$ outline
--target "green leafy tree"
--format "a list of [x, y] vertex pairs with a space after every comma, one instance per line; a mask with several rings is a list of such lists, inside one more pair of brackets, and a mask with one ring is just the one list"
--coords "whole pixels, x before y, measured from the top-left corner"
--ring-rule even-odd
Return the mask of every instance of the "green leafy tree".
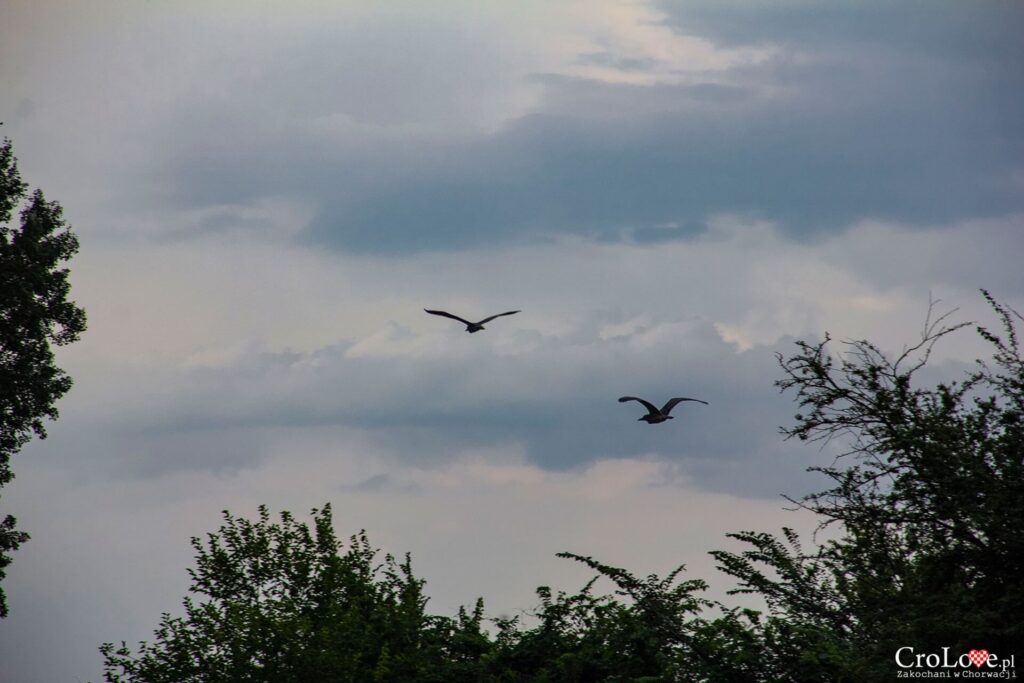
[[[548, 587], [538, 588], [540, 605], [536, 613], [539, 624], [531, 629], [519, 630], [517, 621], [500, 623], [499, 647], [489, 669], [496, 680], [534, 681], [648, 681], [673, 680], [682, 660], [693, 653], [694, 645], [691, 633], [694, 616], [711, 603], [696, 595], [707, 587], [702, 580], [677, 581], [681, 566], [662, 579], [654, 574], [642, 579], [623, 569], [606, 565], [588, 557], [563, 552], [560, 556], [581, 562], [597, 572], [597, 576], [576, 594], [552, 593]], [[614, 595], [593, 595], [593, 585], [601, 577], [611, 580], [616, 589]]]
[[[0, 147], [0, 488], [13, 478], [9, 460], [33, 435], [45, 439], [44, 420], [57, 418], [56, 402], [71, 387], [72, 379], [55, 365], [52, 345], [59, 346], [75, 341], [86, 327], [85, 313], [68, 299], [69, 286], [67, 269], [60, 267], [78, 250], [78, 240], [62, 219], [62, 208], [55, 202], [47, 201], [40, 189], [32, 193], [20, 214], [20, 227], [11, 227], [9, 223], [15, 208], [26, 199], [27, 186], [21, 179], [10, 140], [5, 139]], [[15, 517], [6, 514], [0, 521], [0, 581], [11, 560], [10, 553], [28, 539], [28, 535], [17, 530]], [[0, 617], [6, 616], [7, 609], [4, 593], [0, 588]]]
[[[603, 564], [591, 558], [563, 552], [558, 556], [582, 562], [595, 571], [597, 575], [577, 594], [553, 593], [546, 586], [538, 589], [540, 604], [535, 614], [539, 622], [534, 628], [521, 629], [516, 620], [498, 620], [497, 646], [480, 680], [493, 681], [584, 683], [592, 681], [666, 683], [678, 681], [698, 681], [706, 683], [752, 683], [778, 680], [764, 664], [755, 611], [730, 609], [699, 596], [708, 587], [702, 579], [680, 580], [682, 565], [663, 578], [653, 574], [640, 578], [624, 569]], [[609, 580], [615, 588], [611, 595], [595, 595], [593, 589], [599, 579]]]
[[482, 628], [482, 603], [471, 614], [462, 609], [456, 619], [433, 617], [425, 613], [424, 582], [413, 575], [408, 555], [401, 563], [388, 554], [380, 563], [364, 533], [353, 537], [344, 551], [333, 530], [330, 505], [313, 512], [313, 529], [284, 512], [276, 523], [262, 506], [256, 523], [224, 513], [224, 525], [204, 541], [192, 539], [196, 554], [189, 597], [184, 600], [185, 617], [163, 616], [153, 644], [141, 643], [135, 654], [125, 645], [103, 644], [107, 681], [114, 683], [263, 681], [279, 683], [318, 681], [470, 681], [480, 658], [491, 646]]
[[[313, 512], [313, 529], [284, 512], [275, 523], [264, 506], [255, 522], [224, 514], [224, 525], [205, 539], [193, 538], [196, 559], [183, 616], [163, 615], [153, 643], [102, 645], [108, 683], [352, 681], [455, 682], [478, 683], [696, 680], [744, 683], [756, 680], [751, 673], [760, 666], [755, 657], [737, 657], [737, 647], [752, 631], [731, 613], [724, 619], [704, 620], [699, 614], [713, 603], [699, 597], [705, 582], [677, 580], [681, 567], [664, 578], [653, 575], [642, 578], [586, 557], [564, 554], [595, 569], [598, 576], [573, 596], [542, 587], [533, 627], [522, 627], [520, 617], [493, 620], [495, 634], [488, 632], [482, 601], [450, 618], [426, 614], [422, 580], [414, 577], [408, 555], [402, 563], [387, 555], [381, 562], [363, 533], [351, 538], [346, 548], [335, 538], [329, 505]], [[602, 576], [616, 586], [613, 595], [594, 595], [592, 586]]]
[[976, 332], [992, 347], [992, 356], [956, 381], [921, 387], [917, 381], [937, 342], [969, 325], [946, 325], [948, 314], [926, 324], [921, 341], [892, 359], [866, 340], [845, 342], [846, 352], [836, 358], [828, 352], [830, 338], [816, 344], [798, 342], [798, 354], [780, 360], [784, 375], [778, 387], [794, 391], [802, 410], [785, 435], [808, 441], [842, 440], [849, 447], [831, 466], [816, 468], [830, 480], [830, 487], [795, 502], [821, 516], [823, 526], [835, 525], [841, 535], [806, 553], [791, 530], [784, 530], [785, 540], [752, 531], [733, 535], [751, 548], [741, 553], [714, 552], [722, 569], [740, 580], [740, 590], [765, 596], [773, 616], [768, 621], [777, 651], [812, 652], [816, 662], [793, 656], [790, 680], [891, 680], [894, 650], [904, 645], [931, 652], [945, 646], [962, 653], [975, 646], [1006, 654], [1016, 653], [1024, 642], [1024, 447], [1024, 366], [1016, 327], [1022, 316], [983, 293], [1001, 323], [999, 333], [978, 325]]

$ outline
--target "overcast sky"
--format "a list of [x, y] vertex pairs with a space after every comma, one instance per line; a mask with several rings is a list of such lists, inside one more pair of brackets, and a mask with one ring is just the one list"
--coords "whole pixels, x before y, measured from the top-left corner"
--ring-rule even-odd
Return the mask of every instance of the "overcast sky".
[[[188, 585], [189, 537], [216, 529], [221, 509], [251, 517], [260, 503], [301, 514], [330, 501], [341, 536], [366, 528], [373, 542], [394, 553], [410, 551], [437, 613], [448, 614], [482, 594], [494, 615], [532, 607], [537, 584], [576, 590], [589, 574], [553, 554], [568, 549], [643, 573], [664, 573], [683, 562], [720, 597], [731, 585], [706, 556], [729, 530], [813, 527], [778, 496], [807, 493], [823, 482], [803, 471], [830, 454], [779, 438], [795, 407], [775, 390], [777, 352], [792, 353], [795, 338], [868, 337], [892, 352], [918, 337], [931, 296], [960, 320], [990, 321], [979, 287], [1024, 310], [1024, 7], [1015, 2], [529, 2], [479, 3], [17, 1], [0, 4], [0, 116], [27, 181], [61, 203], [83, 246], [72, 262], [73, 297], [89, 313], [89, 331], [57, 356], [76, 381], [49, 436], [18, 453], [0, 508], [34, 536], [15, 556], [4, 585], [12, 614], [0, 623], [0, 679], [28, 683], [100, 681], [100, 642], [149, 639], [162, 611], [176, 612]], [[647, 426], [638, 405], [615, 402], [622, 395], [699, 397], [711, 405], [683, 404], [669, 424]], [[954, 376], [984, 350], [968, 332], [939, 348], [932, 376]], [[422, 313], [427, 306], [475, 318], [522, 308], [471, 336], [456, 323]]]

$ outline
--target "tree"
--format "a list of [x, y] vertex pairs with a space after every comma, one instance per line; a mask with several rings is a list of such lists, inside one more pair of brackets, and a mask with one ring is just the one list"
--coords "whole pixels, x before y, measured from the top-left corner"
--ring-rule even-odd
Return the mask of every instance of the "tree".
[[[592, 558], [562, 552], [558, 556], [579, 561], [595, 571], [597, 575], [576, 594], [552, 593], [548, 587], [537, 588], [540, 604], [535, 614], [539, 622], [533, 629], [519, 629], [518, 620], [496, 620], [499, 630], [494, 653], [488, 660], [479, 681], [586, 683], [593, 681], [664, 683], [683, 681], [707, 683], [768, 683], [779, 679], [762, 658], [764, 646], [755, 627], [758, 614], [750, 610], [728, 609], [723, 604], [700, 597], [708, 585], [701, 579], [680, 580], [683, 565], [663, 577], [654, 574], [641, 578], [622, 568], [606, 565]], [[610, 580], [615, 589], [612, 595], [596, 595], [592, 590], [599, 579]]]
[[101, 647], [107, 683], [207, 683], [237, 681], [285, 683], [302, 681], [489, 682], [550, 682], [707, 680], [737, 683], [758, 680], [749, 674], [759, 664], [751, 657], [736, 664], [739, 638], [748, 632], [735, 619], [706, 621], [697, 615], [712, 604], [696, 595], [705, 588], [703, 580], [676, 581], [681, 568], [664, 577], [639, 577], [584, 556], [562, 555], [586, 564], [617, 587], [614, 595], [597, 596], [592, 591], [596, 577], [573, 596], [539, 587], [540, 603], [533, 628], [522, 628], [519, 617], [495, 619], [496, 636], [486, 631], [483, 604], [479, 599], [473, 610], [460, 609], [455, 618], [426, 614], [422, 580], [414, 576], [408, 555], [402, 563], [387, 554], [381, 562], [363, 532], [351, 538], [346, 549], [334, 535], [330, 505], [313, 511], [313, 529], [284, 512], [276, 523], [263, 506], [255, 523], [226, 513], [219, 531], [191, 541], [196, 552], [189, 597], [183, 601], [184, 616], [163, 615], [153, 643], [140, 643], [137, 650], [108, 642]]
[[101, 646], [109, 683], [175, 683], [227, 681], [263, 681], [279, 683], [318, 681], [473, 681], [467, 675], [490, 645], [481, 629], [482, 603], [471, 614], [462, 609], [456, 620], [426, 615], [422, 581], [413, 575], [408, 555], [401, 563], [388, 554], [381, 563], [364, 533], [351, 537], [346, 551], [334, 534], [330, 505], [326, 505], [313, 513], [313, 529], [283, 511], [278, 522], [271, 521], [267, 508], [261, 505], [256, 523], [224, 513], [224, 524], [204, 541], [191, 539], [197, 554], [190, 592], [198, 597], [184, 600], [185, 617], [163, 615], [154, 644], [142, 643], [136, 655], [125, 644]]
[[[69, 292], [68, 271], [60, 266], [78, 250], [78, 240], [64, 222], [61, 207], [55, 202], [48, 202], [40, 190], [33, 192], [20, 215], [20, 228], [8, 226], [14, 209], [26, 198], [27, 185], [22, 182], [10, 140], [6, 138], [0, 148], [0, 488], [14, 479], [9, 460], [32, 436], [46, 438], [44, 419], [55, 419], [58, 414], [55, 403], [71, 387], [72, 379], [55, 365], [51, 344], [58, 346], [75, 341], [86, 327], [85, 313], [67, 298]], [[11, 559], [9, 554], [29, 538], [27, 534], [16, 530], [16, 519], [9, 514], [0, 521], [0, 582]], [[0, 588], [0, 618], [7, 615], [5, 595]]]
[[740, 591], [764, 595], [774, 616], [768, 622], [782, 641], [775, 648], [817, 652], [828, 664], [816, 677], [792, 674], [790, 680], [891, 680], [894, 649], [903, 645], [937, 653], [943, 646], [960, 653], [976, 647], [1013, 655], [1024, 642], [1024, 426], [1024, 366], [1016, 327], [1022, 316], [982, 292], [1001, 323], [998, 334], [978, 325], [975, 331], [992, 347], [992, 355], [958, 380], [924, 388], [916, 384], [937, 342], [971, 324], [947, 325], [948, 313], [926, 323], [921, 341], [892, 359], [867, 340], [845, 342], [846, 352], [837, 358], [828, 353], [830, 337], [819, 343], [798, 342], [798, 353], [779, 360], [785, 376], [777, 384], [783, 391], [794, 390], [802, 411], [785, 436], [808, 441], [842, 440], [848, 448], [831, 466], [816, 468], [832, 482], [829, 488], [794, 502], [822, 517], [822, 526], [837, 525], [841, 536], [807, 554], [792, 531], [784, 530], [785, 541], [764, 533], [747, 532], [731, 535], [753, 547], [741, 553], [714, 552], [722, 569], [740, 580]]
[[[523, 627], [520, 616], [493, 619], [494, 635], [485, 628], [483, 601], [451, 618], [427, 614], [423, 580], [414, 576], [408, 555], [401, 563], [388, 554], [381, 562], [363, 532], [350, 538], [346, 549], [334, 535], [330, 505], [313, 511], [313, 529], [284, 512], [273, 522], [265, 506], [254, 523], [224, 512], [224, 524], [204, 540], [191, 539], [197, 556], [183, 616], [163, 615], [153, 643], [142, 642], [134, 651], [126, 643], [102, 645], [107, 683], [216, 683], [230, 681], [285, 683], [303, 681], [388, 681], [416, 683], [585, 683], [591, 681], [705, 681], [709, 683], [745, 683], [777, 680], [760, 658], [764, 646], [751, 624], [758, 618], [750, 611], [729, 610], [698, 596], [706, 587], [702, 580], [678, 580], [682, 566], [665, 577], [641, 577], [586, 557], [565, 553], [561, 556], [581, 562], [597, 572], [595, 578], [573, 595], [540, 587], [534, 626]], [[594, 594], [595, 582], [603, 577], [616, 589], [612, 595]], [[709, 608], [721, 609], [720, 616], [709, 619], [701, 615]]]

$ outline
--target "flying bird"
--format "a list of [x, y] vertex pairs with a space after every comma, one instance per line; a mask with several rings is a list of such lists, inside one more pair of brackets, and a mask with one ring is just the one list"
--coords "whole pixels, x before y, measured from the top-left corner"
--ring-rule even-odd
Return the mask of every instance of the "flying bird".
[[649, 410], [647, 414], [638, 419], [638, 421], [644, 421], [650, 424], [657, 424], [675, 418], [669, 414], [673, 408], [679, 403], [685, 401], [693, 401], [708, 405], [708, 402], [699, 399], [680, 397], [670, 398], [660, 410], [653, 404], [641, 398], [630, 396], [624, 396], [617, 399], [621, 403], [631, 401], [636, 401], [644, 405]]
[[511, 311], [494, 315], [477, 322], [470, 322], [460, 317], [444, 311], [437, 310], [423, 309], [429, 314], [450, 318], [460, 322], [466, 325], [466, 332], [470, 333], [474, 333], [485, 329], [483, 325], [499, 317], [511, 315], [520, 312], [519, 310]]

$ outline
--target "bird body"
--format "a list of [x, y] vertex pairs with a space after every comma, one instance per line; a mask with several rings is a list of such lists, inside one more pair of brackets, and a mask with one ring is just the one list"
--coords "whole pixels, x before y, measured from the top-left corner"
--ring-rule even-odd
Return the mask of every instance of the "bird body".
[[680, 397], [673, 398], [666, 402], [664, 406], [660, 409], [653, 404], [641, 398], [630, 396], [623, 396], [618, 399], [619, 402], [637, 401], [646, 407], [648, 413], [637, 420], [644, 421], [650, 424], [658, 424], [675, 418], [669, 414], [673, 408], [679, 403], [685, 401], [692, 401], [702, 403], [708, 406], [708, 402], [699, 399]]
[[423, 310], [429, 314], [450, 318], [460, 322], [466, 325], [466, 332], [471, 333], [475, 333], [485, 329], [484, 324], [489, 322], [499, 317], [511, 315], [520, 312], [519, 310], [511, 311], [497, 314], [476, 322], [472, 322], [450, 313], [444, 311], [425, 309]]

